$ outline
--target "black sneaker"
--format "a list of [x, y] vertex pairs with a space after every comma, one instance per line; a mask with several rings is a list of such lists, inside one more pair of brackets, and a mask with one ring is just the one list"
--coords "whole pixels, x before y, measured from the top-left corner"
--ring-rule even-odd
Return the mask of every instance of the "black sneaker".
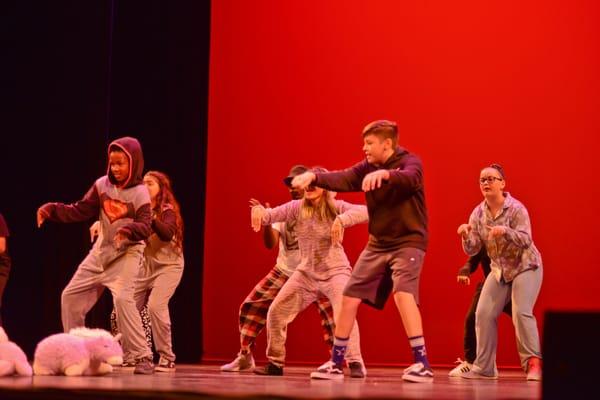
[[283, 375], [283, 367], [280, 367], [270, 362], [262, 369], [254, 369], [253, 373], [260, 375], [281, 376]]
[[322, 365], [315, 371], [310, 373], [310, 377], [313, 379], [338, 380], [343, 380], [344, 378], [343, 369], [332, 361], [328, 361]]
[[354, 362], [350, 362], [349, 361], [348, 366], [350, 370], [350, 377], [355, 378], [365, 378], [367, 374], [366, 368], [364, 366], [361, 362], [356, 361]]
[[154, 365], [151, 359], [145, 358], [137, 361], [136, 366], [135, 364], [134, 374], [142, 374], [149, 375], [154, 373], [155, 369]]

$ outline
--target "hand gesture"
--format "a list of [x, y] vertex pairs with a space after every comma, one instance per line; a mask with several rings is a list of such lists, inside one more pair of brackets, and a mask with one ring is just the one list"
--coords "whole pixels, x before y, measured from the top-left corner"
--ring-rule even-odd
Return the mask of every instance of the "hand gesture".
[[470, 285], [470, 278], [469, 276], [459, 275], [457, 277], [457, 281], [459, 284], [466, 285]]
[[385, 169], [381, 169], [368, 174], [363, 178], [362, 185], [362, 190], [365, 192], [380, 188], [384, 180], [388, 180], [390, 176], [389, 171]]
[[343, 242], [344, 228], [339, 218], [336, 218], [333, 223], [331, 229], [331, 240], [334, 245]]
[[251, 223], [252, 229], [256, 232], [260, 231], [262, 224], [262, 220], [266, 213], [265, 207], [260, 204], [260, 202], [254, 199], [250, 199], [251, 215]]
[[[249, 201], [250, 205], [251, 208], [255, 206], [261, 206], [262, 204], [257, 200], [253, 198], [252, 197]], [[265, 202], [265, 206], [266, 208], [270, 208], [270, 206], [269, 202]]]
[[37, 211], [36, 215], [37, 219], [37, 224], [38, 228], [41, 227], [44, 222], [49, 216], [50, 214], [48, 210], [47, 212], [47, 208], [49, 208], [49, 203], [42, 205]]
[[95, 239], [99, 234], [100, 230], [100, 221], [95, 221], [90, 227], [89, 229], [91, 242], [93, 243]]
[[310, 185], [316, 178], [315, 174], [312, 172], [308, 171], [294, 177], [292, 180], [291, 185], [293, 188], [304, 189]]
[[471, 225], [467, 224], [464, 224], [460, 225], [457, 231], [457, 232], [462, 238], [466, 240], [467, 239], [469, 234], [471, 233], [472, 229]]
[[490, 230], [488, 234], [488, 240], [492, 240], [499, 237], [503, 236], [506, 232], [506, 228], [504, 226], [500, 225], [495, 226], [487, 225], [485, 226]]

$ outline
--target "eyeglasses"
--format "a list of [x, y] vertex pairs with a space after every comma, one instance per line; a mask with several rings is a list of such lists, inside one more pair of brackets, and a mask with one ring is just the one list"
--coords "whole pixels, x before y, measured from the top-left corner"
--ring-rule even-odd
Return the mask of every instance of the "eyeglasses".
[[495, 180], [501, 181], [504, 179], [493, 176], [489, 176], [487, 177], [483, 177], [479, 179], [480, 184], [484, 185], [487, 181], [488, 184], [492, 184]]

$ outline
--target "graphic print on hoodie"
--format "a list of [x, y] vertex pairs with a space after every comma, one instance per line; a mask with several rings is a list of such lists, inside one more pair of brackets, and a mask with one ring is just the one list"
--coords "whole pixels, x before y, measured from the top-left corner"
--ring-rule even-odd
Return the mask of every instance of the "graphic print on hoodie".
[[[143, 245], [143, 241], [151, 234], [151, 214], [150, 197], [147, 189], [143, 184], [143, 174], [144, 162], [141, 146], [137, 139], [130, 137], [122, 137], [112, 142], [108, 147], [108, 155], [115, 147], [125, 153], [129, 161], [129, 173], [124, 183], [119, 185], [108, 166], [106, 175], [98, 178], [82, 199], [73, 204], [51, 203], [51, 208], [46, 210], [49, 214], [49, 219], [61, 222], [79, 222], [98, 218], [101, 224], [99, 236], [91, 251], [96, 253], [102, 265], [106, 265], [124, 253], [129, 245], [138, 243]], [[114, 238], [118, 231], [122, 233], [131, 241], [120, 248], [116, 248], [114, 244]]]

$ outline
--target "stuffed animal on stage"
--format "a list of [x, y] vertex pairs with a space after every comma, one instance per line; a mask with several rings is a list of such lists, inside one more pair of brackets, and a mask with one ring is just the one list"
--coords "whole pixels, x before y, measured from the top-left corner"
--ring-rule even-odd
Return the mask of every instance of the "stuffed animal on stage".
[[0, 327], [0, 376], [10, 376], [16, 374], [22, 376], [32, 376], [32, 369], [28, 362], [25, 354], [21, 348], [16, 344], [8, 339], [8, 336], [2, 327]]
[[121, 365], [123, 361], [123, 352], [119, 343], [120, 335], [113, 337], [107, 330], [84, 328], [74, 328], [67, 333], [61, 333], [48, 336], [38, 343], [34, 356], [33, 371], [35, 375], [63, 375], [70, 376], [93, 375], [104, 375], [113, 371], [113, 365]]

